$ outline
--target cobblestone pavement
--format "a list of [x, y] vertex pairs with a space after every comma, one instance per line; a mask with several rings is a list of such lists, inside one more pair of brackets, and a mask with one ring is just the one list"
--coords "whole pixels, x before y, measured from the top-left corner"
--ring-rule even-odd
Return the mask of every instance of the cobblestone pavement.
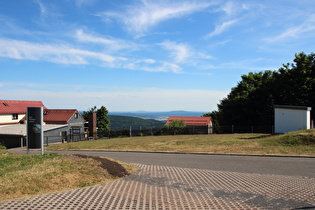
[[315, 207], [315, 179], [309, 178], [274, 175], [267, 175], [206, 170], [185, 168], [147, 165], [135, 164], [141, 169], [138, 173], [117, 181], [85, 188], [81, 188], [67, 191], [4, 201], [0, 203], [0, 209], [298, 209]]

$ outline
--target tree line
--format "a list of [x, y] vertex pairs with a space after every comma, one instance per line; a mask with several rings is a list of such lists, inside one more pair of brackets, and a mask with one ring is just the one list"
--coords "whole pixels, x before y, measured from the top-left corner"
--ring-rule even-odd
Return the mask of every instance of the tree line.
[[[303, 52], [296, 54], [293, 63], [282, 64], [284, 66], [275, 71], [268, 70], [255, 73], [251, 72], [246, 75], [241, 75], [241, 80], [236, 87], [233, 87], [227, 97], [223, 98], [217, 106], [219, 110], [203, 115], [205, 116], [209, 116], [213, 117], [215, 129], [220, 129], [220, 126], [227, 125], [257, 125], [272, 126], [274, 123], [274, 105], [284, 105], [307, 106], [314, 108], [315, 104], [315, 54], [311, 53], [308, 55]], [[311, 118], [314, 119], [314, 110], [311, 114]]]

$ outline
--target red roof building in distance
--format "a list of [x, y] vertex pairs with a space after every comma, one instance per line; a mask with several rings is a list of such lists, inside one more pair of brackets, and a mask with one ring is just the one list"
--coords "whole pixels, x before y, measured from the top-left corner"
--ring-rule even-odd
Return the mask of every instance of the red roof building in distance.
[[72, 117], [77, 118], [81, 118], [84, 120], [80, 113], [75, 109], [48, 109], [44, 111], [44, 117], [43, 121], [48, 124], [67, 124]]
[[185, 125], [186, 125], [189, 130], [191, 134], [211, 134], [212, 132], [212, 121], [211, 117], [178, 117], [170, 116], [167, 121], [166, 124], [166, 125], [176, 120], [180, 121], [183, 120]]
[[22, 118], [26, 116], [26, 111], [27, 107], [43, 107], [43, 109], [47, 109], [46, 108], [41, 101], [32, 101], [14, 100], [0, 100], [0, 125], [9, 124], [14, 124], [19, 123], [19, 122]]
[[0, 114], [26, 114], [26, 108], [29, 107], [43, 107], [45, 110], [46, 108], [41, 101], [31, 101], [13, 100], [0, 100]]

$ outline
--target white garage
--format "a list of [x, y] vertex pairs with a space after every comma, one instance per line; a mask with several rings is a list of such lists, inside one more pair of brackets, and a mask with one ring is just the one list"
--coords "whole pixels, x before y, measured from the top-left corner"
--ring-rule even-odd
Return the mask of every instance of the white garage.
[[275, 133], [285, 133], [302, 129], [310, 129], [311, 121], [310, 115], [311, 109], [311, 107], [301, 106], [276, 105], [274, 105], [274, 123]]

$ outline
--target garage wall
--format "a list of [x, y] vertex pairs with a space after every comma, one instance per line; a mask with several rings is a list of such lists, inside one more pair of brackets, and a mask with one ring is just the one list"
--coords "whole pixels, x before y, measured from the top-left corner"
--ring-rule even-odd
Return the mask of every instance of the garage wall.
[[285, 133], [302, 129], [310, 129], [310, 111], [306, 110], [296, 109], [289, 109], [275, 108], [275, 133]]

